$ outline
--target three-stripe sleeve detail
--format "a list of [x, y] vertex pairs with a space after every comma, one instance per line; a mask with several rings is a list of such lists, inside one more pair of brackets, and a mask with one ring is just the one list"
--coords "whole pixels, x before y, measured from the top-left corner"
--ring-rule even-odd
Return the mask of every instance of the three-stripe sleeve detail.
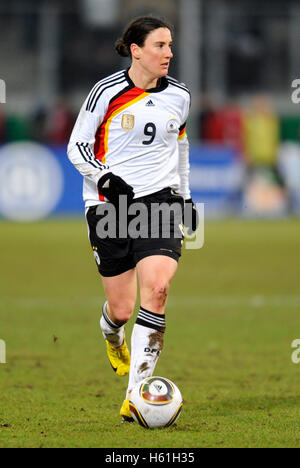
[[96, 84], [92, 90], [88, 99], [86, 107], [86, 110], [92, 112], [94, 111], [98, 101], [101, 96], [105, 90], [122, 83], [127, 81], [125, 75], [124, 71], [121, 71], [123, 72], [117, 74], [111, 78], [109, 79], [103, 80]]
[[182, 83], [168, 76], [167, 79], [168, 83], [169, 83], [174, 86], [185, 91], [190, 95], [191, 95], [190, 90]]
[[83, 143], [77, 142], [76, 145], [84, 161], [90, 164], [95, 168], [101, 170], [108, 169], [108, 166], [104, 164], [99, 160], [95, 158], [91, 149], [88, 143]]

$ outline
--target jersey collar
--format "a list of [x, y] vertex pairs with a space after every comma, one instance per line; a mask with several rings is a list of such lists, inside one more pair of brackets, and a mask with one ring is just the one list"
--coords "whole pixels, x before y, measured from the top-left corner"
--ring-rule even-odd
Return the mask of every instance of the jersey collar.
[[[166, 78], [167, 77], [162, 77], [159, 81], [159, 85], [156, 87], [149, 89], [143, 91], [146, 91], [148, 93], [155, 93], [160, 92], [167, 88], [168, 86], [168, 82]], [[141, 88], [137, 88], [129, 76], [129, 67], [125, 72], [125, 76], [127, 81], [128, 81], [130, 87], [139, 89]]]

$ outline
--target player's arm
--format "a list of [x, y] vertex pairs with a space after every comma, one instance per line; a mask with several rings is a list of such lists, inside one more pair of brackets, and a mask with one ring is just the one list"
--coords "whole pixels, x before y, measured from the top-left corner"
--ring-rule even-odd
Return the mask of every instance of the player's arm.
[[179, 158], [179, 167], [178, 165], [180, 180], [180, 193], [184, 200], [190, 199], [191, 197], [189, 182], [190, 167], [189, 160], [189, 142], [186, 133], [186, 123], [184, 123], [179, 130], [178, 142]]
[[90, 178], [97, 184], [100, 177], [109, 171], [109, 167], [101, 162], [100, 160], [96, 159], [93, 151], [93, 147], [95, 139], [95, 135], [98, 127], [102, 122], [103, 116], [97, 112], [91, 112], [86, 109], [86, 101], [80, 111], [71, 135], [67, 150], [68, 156], [71, 162], [82, 175]]
[[189, 235], [197, 229], [199, 222], [199, 218], [197, 210], [195, 205], [191, 197], [189, 182], [190, 167], [189, 158], [189, 142], [186, 133], [186, 124], [184, 124], [180, 127], [178, 140], [179, 158], [179, 164], [180, 186], [180, 193], [185, 200], [185, 204], [183, 218], [183, 223], [188, 230]]
[[129, 199], [132, 199], [134, 195], [132, 187], [128, 185], [125, 181], [111, 172], [108, 165], [95, 158], [93, 148], [95, 140], [95, 136], [98, 128], [101, 124], [105, 115], [107, 105], [104, 98], [100, 100], [96, 108], [92, 110], [87, 110], [88, 97], [81, 109], [70, 138], [67, 151], [69, 159], [76, 168], [82, 175], [91, 179], [96, 184], [101, 195], [105, 197], [113, 203], [117, 203], [120, 195], [128, 195]]

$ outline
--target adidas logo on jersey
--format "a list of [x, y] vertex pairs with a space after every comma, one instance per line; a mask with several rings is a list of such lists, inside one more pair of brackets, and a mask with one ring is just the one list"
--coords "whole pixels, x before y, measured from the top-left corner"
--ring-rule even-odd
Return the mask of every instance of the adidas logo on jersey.
[[146, 106], [155, 106], [155, 105], [151, 99], [146, 103]]

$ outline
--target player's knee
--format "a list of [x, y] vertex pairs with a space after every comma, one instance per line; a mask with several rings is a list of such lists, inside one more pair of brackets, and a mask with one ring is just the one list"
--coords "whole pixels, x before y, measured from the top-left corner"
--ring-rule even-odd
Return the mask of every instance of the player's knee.
[[111, 310], [114, 317], [114, 320], [116, 324], [121, 326], [122, 325], [128, 322], [132, 315], [134, 310], [135, 303], [134, 303], [130, 301], [124, 301], [123, 303], [119, 304], [110, 304], [110, 310]]
[[151, 287], [151, 298], [153, 302], [153, 308], [154, 308], [158, 307], [159, 309], [165, 306], [167, 299], [169, 288], [169, 284], [163, 281], [162, 282], [158, 281], [160, 282], [155, 282]]

